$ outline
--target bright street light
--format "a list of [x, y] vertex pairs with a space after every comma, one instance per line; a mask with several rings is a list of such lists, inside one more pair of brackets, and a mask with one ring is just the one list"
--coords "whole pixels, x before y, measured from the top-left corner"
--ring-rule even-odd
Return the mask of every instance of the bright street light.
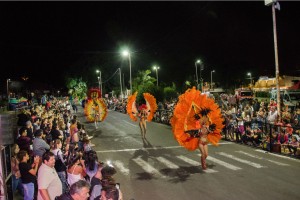
[[[201, 63], [201, 60], [198, 60], [195, 62], [195, 68], [196, 68], [196, 84], [197, 84], [197, 89], [200, 89], [198, 87], [199, 86], [199, 83], [198, 82], [197, 64]], [[201, 71], [201, 70], [200, 70]], [[200, 72], [201, 73], [201, 72]]]
[[97, 77], [98, 79], [99, 89], [101, 93], [101, 99], [102, 97], [102, 75], [100, 70], [96, 70], [96, 73], [99, 73], [99, 76]]
[[248, 75], [250, 80], [250, 84], [252, 84], [252, 75], [250, 72], [246, 74]]
[[132, 85], [131, 70], [131, 55], [129, 51], [128, 50], [124, 50], [122, 53], [122, 54], [124, 57], [128, 57], [129, 62], [130, 74], [130, 94], [132, 94]]
[[[202, 81], [201, 72], [203, 69], [203, 62], [199, 59], [195, 62], [196, 72], [196, 76], [197, 84], [197, 88], [201, 91], [202, 91], [202, 84], [203, 86]], [[198, 77], [197, 68], [197, 64], [199, 64], [200, 68], [200, 77], [199, 75], [200, 83], [200, 87], [198, 88]]]
[[153, 68], [156, 72], [157, 86], [158, 88], [158, 72], [159, 66], [154, 66]]
[[216, 71], [214, 70], [212, 70], [211, 73], [211, 80], [210, 89], [212, 89], [212, 73]]

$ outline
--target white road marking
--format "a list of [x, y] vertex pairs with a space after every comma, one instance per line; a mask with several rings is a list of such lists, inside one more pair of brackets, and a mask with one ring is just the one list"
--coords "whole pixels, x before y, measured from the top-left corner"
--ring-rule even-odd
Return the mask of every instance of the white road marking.
[[131, 160], [133, 160], [133, 161], [146, 171], [146, 172], [151, 174], [157, 177], [167, 178], [163, 175], [156, 169], [149, 164], [140, 157], [138, 157]]
[[126, 168], [122, 162], [118, 160], [114, 161], [113, 162], [113, 163], [120, 171], [121, 172], [125, 175], [129, 175], [130, 171], [128, 168]]
[[297, 162], [300, 162], [300, 160], [292, 158], [286, 156], [273, 153], [271, 153], [267, 151], [259, 149], [256, 149], [258, 150], [254, 150], [261, 153], [268, 153], [268, 155], [270, 155], [278, 157], [289, 160]]
[[254, 158], [262, 160], [266, 160], [272, 163], [276, 164], [280, 166], [291, 166], [288, 164], [282, 163], [277, 161], [266, 159], [262, 157], [247, 153], [248, 152], [239, 151], [235, 151], [237, 152], [248, 156]]
[[130, 126], [138, 127], [138, 125], [136, 125], [126, 121], [127, 120], [121, 120], [127, 124], [132, 125]]
[[169, 168], [174, 169], [178, 169], [179, 167], [179, 166], [175, 164], [163, 157], [157, 157], [156, 159], [165, 165]]
[[[199, 157], [199, 162], [193, 160], [187, 157], [180, 155], [178, 156], [176, 156], [176, 157], [189, 164], [195, 166], [200, 166], [200, 159]], [[206, 170], [203, 170], [203, 172], [208, 173], [213, 173], [218, 172], [218, 171], [211, 169], [207, 168]]]
[[140, 150], [153, 150], [166, 149], [181, 148], [183, 147], [181, 146], [172, 146], [168, 147], [158, 147], [144, 148], [128, 149], [112, 150], [108, 150], [98, 151], [95, 152], [99, 153], [107, 153], [122, 152], [128, 152]]
[[207, 159], [208, 160], [213, 162], [219, 165], [221, 165], [229, 169], [234, 170], [240, 170], [241, 168], [225, 162], [218, 159], [214, 158], [210, 156], [208, 156]]
[[256, 163], [246, 160], [238, 158], [232, 155], [221, 152], [216, 153], [225, 157], [230, 158], [237, 161], [251, 166], [257, 168], [264, 168], [266, 167], [261, 165], [257, 163]]

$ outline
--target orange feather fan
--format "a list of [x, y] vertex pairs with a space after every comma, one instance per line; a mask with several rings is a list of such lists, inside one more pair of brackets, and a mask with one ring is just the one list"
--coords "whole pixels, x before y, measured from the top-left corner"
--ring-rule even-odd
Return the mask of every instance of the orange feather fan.
[[187, 149], [192, 151], [198, 148], [199, 138], [194, 138], [184, 131], [199, 129], [196, 122], [195, 115], [200, 113], [204, 110], [209, 110], [207, 117], [210, 124], [216, 124], [214, 132], [209, 133], [207, 137], [208, 141], [214, 145], [218, 145], [219, 140], [222, 138], [220, 133], [224, 125], [222, 124], [223, 120], [220, 109], [213, 99], [209, 98], [194, 87], [192, 89], [188, 89], [185, 93], [179, 96], [179, 100], [175, 107], [171, 120], [172, 130], [175, 138], [179, 143], [179, 144], [183, 146]]

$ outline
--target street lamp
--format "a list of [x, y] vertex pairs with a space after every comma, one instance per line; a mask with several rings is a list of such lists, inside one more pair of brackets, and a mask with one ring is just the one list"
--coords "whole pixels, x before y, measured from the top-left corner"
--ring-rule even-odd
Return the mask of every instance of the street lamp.
[[197, 67], [197, 63], [200, 63], [202, 61], [198, 60], [195, 62], [196, 74], [196, 79], [197, 89], [199, 89], [198, 86], [199, 86], [198, 79]]
[[96, 70], [96, 73], [99, 73], [99, 76], [97, 77], [98, 79], [99, 89], [101, 93], [101, 99], [102, 97], [102, 75], [100, 70]]
[[158, 88], [158, 72], [159, 66], [154, 66], [153, 68], [156, 72], [157, 86]]
[[201, 72], [203, 69], [203, 63], [200, 59], [195, 62], [196, 72], [197, 85], [198, 87], [198, 79], [197, 68], [197, 64], [201, 65], [200, 66], [200, 76], [199, 77], [200, 81], [200, 85], [199, 90], [202, 91], [202, 84], [203, 86], [202, 81]]
[[212, 89], [212, 73], [216, 71], [214, 70], [212, 70], [211, 73], [211, 80], [210, 89]]
[[276, 0], [265, 0], [265, 5], [267, 6], [272, 5], [272, 10], [273, 28], [274, 45], [275, 61], [275, 75], [276, 81], [277, 99], [277, 103], [278, 119], [280, 122], [281, 118], [281, 105], [279, 81], [279, 67], [278, 52], [277, 37], [276, 18], [276, 9], [280, 10], [280, 6], [278, 1]]
[[7, 92], [8, 104], [10, 100], [9, 88], [9, 85], [10, 79], [7, 79]]
[[130, 74], [130, 94], [132, 94], [132, 85], [131, 70], [131, 56], [129, 51], [128, 50], [124, 50], [122, 53], [123, 56], [128, 57], [129, 62]]
[[252, 83], [252, 74], [250, 72], [246, 74], [249, 76], [250, 82], [250, 86]]

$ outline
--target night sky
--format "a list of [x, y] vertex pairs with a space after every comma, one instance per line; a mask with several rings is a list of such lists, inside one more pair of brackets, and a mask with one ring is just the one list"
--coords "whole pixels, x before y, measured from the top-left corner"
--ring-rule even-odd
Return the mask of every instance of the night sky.
[[[120, 54], [122, 47], [126, 46], [131, 50], [132, 70], [133, 79], [138, 70], [150, 69], [155, 64], [160, 66], [159, 73], [159, 80], [168, 84], [174, 82], [180, 87], [186, 79], [194, 80], [196, 59], [201, 58], [205, 64], [202, 73], [204, 80], [210, 82], [210, 71], [214, 69], [213, 79], [224, 86], [234, 85], [249, 81], [246, 73], [251, 72], [254, 78], [265, 75], [275, 77], [275, 68], [273, 26], [271, 6], [265, 6], [264, 1], [232, 2], [197, 1], [183, 2], [173, 1], [161, 2], [157, 1], [111, 2], [94, 1], [34, 2], [0, 2], [0, 43], [1, 85], [6, 85], [6, 79], [19, 80], [23, 77], [29, 77], [28, 82], [42, 82], [59, 87], [63, 86], [65, 77], [81, 77], [91, 85], [97, 84], [96, 68], [101, 69], [103, 81], [109, 79], [119, 67], [123, 70], [126, 84], [129, 80], [129, 71], [128, 62]], [[281, 10], [276, 10], [280, 74], [300, 76], [300, 2], [289, 2], [279, 1]], [[114, 85], [108, 81], [107, 84]], [[154, 70], [152, 74], [155, 77]]]

